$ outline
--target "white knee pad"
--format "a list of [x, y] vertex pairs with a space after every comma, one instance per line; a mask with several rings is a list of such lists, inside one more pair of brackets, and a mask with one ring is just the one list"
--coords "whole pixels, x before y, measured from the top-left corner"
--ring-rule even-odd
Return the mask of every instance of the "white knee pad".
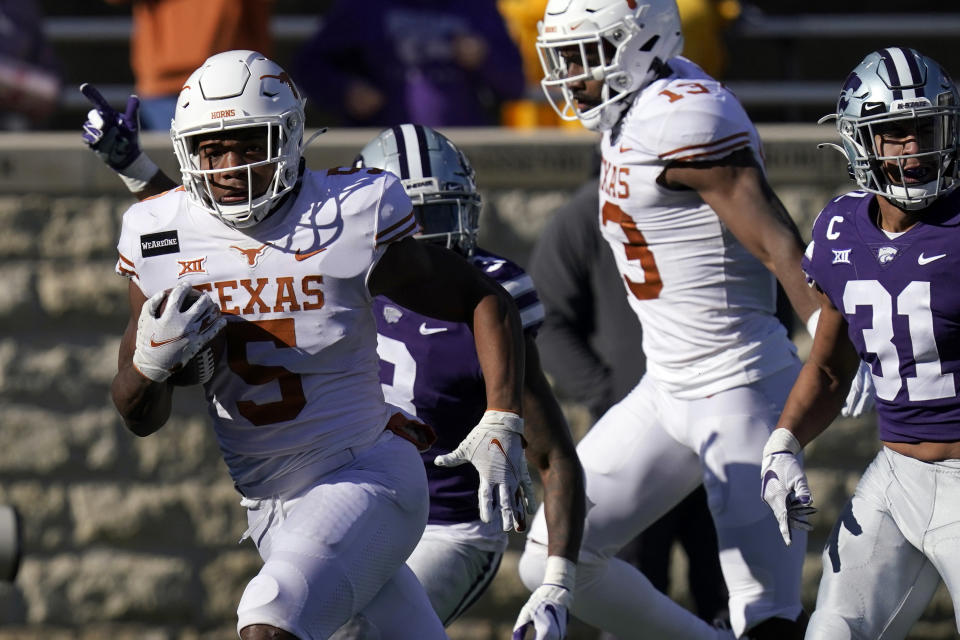
[[523, 583], [531, 592], [541, 585], [545, 569], [547, 554], [547, 550], [546, 546], [528, 538], [518, 566], [518, 572]]
[[805, 640], [851, 640], [853, 636], [850, 628], [845, 619], [836, 614], [816, 609], [810, 618], [805, 636]]
[[375, 625], [365, 616], [361, 613], [358, 613], [332, 635], [329, 640], [381, 640], [381, 634]]
[[342, 606], [326, 606], [321, 610], [304, 610], [310, 594], [310, 587], [305, 576], [295, 564], [283, 560], [271, 559], [247, 585], [237, 609], [238, 620], [237, 631], [254, 624], [265, 624], [285, 630], [304, 640], [320, 637], [326, 638], [349, 618], [352, 589], [345, 579], [334, 592], [342, 593]]

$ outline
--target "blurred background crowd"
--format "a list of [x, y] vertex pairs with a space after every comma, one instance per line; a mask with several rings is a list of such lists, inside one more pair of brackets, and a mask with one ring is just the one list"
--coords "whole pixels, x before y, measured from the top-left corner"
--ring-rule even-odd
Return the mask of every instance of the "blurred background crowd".
[[[547, 0], [502, 0], [470, 3], [435, 0], [203, 0], [0, 0], [0, 124], [5, 129], [75, 130], [89, 106], [75, 88], [84, 81], [97, 85], [111, 101], [121, 104], [134, 89], [145, 101], [141, 116], [147, 129], [167, 129], [173, 98], [189, 72], [213, 52], [233, 48], [260, 49], [290, 71], [308, 97], [308, 126], [381, 126], [405, 120], [435, 126], [559, 126], [538, 85], [542, 72], [533, 42]], [[686, 40], [684, 54], [730, 85], [757, 122], [811, 122], [831, 108], [843, 71], [857, 62], [866, 51], [893, 44], [913, 46], [953, 69], [959, 55], [953, 39], [960, 30], [960, 16], [935, 0], [915, 0], [906, 12], [903, 3], [881, 0], [861, 6], [818, 0], [800, 3], [775, 0], [679, 0]]]

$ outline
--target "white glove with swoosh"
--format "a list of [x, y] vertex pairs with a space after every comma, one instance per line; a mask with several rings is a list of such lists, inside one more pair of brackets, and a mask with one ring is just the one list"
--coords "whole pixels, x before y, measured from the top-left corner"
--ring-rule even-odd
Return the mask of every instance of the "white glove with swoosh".
[[771, 434], [763, 450], [761, 469], [761, 496], [772, 510], [777, 520], [785, 544], [789, 546], [792, 542], [791, 529], [812, 530], [808, 517], [818, 510], [812, 506], [813, 500], [804, 471], [798, 457], [802, 447], [791, 432], [784, 428], [777, 428]]
[[480, 486], [478, 495], [480, 516], [483, 522], [492, 522], [495, 502], [499, 503], [504, 531], [515, 530], [522, 533], [526, 528], [526, 514], [533, 513], [531, 501], [533, 490], [524, 455], [523, 420], [516, 413], [494, 410], [487, 410], [480, 421], [452, 453], [435, 457], [434, 464], [440, 467], [453, 467], [469, 462], [477, 469], [480, 477]]
[[202, 294], [186, 310], [181, 311], [181, 304], [191, 289], [190, 285], [184, 282], [179, 284], [169, 292], [163, 312], [157, 317], [157, 311], [167, 293], [162, 291], [150, 297], [142, 306], [139, 318], [133, 364], [142, 375], [155, 382], [165, 381], [176, 368], [183, 365], [225, 326], [227, 320], [222, 317], [218, 306], [209, 296]]
[[566, 636], [566, 629], [569, 616], [569, 609], [573, 602], [573, 590], [575, 582], [575, 564], [567, 558], [556, 556], [548, 556], [543, 582], [532, 594], [521, 610], [513, 629], [512, 640], [525, 640], [527, 630], [534, 627], [534, 640], [563, 640]]

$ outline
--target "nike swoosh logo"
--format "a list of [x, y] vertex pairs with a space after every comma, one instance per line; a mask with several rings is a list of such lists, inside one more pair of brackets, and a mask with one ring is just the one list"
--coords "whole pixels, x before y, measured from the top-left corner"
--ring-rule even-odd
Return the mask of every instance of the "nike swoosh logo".
[[320, 249], [306, 253], [301, 253], [301, 249], [297, 249], [294, 257], [298, 261], [302, 261], [320, 253], [328, 249], [325, 247]]
[[506, 459], [507, 455], [499, 440], [497, 438], [493, 438], [492, 440], [491, 438], [491, 444], [497, 446], [503, 454]]
[[623, 153], [634, 150], [631, 148], [625, 147], [621, 145], [619, 148], [619, 152]]
[[429, 335], [447, 331], [449, 329], [446, 327], [442, 327], [428, 328], [424, 322], [419, 327], [419, 333], [422, 335]]
[[922, 252], [918, 258], [918, 265], [925, 265], [942, 258], [948, 254], [941, 254], [929, 257], [925, 257]]
[[150, 346], [155, 348], [178, 341], [186, 337], [185, 334], [168, 339], [159, 341], [155, 341], [154, 337], [151, 337], [150, 342]]
[[768, 470], [763, 478], [761, 490], [761, 496], [765, 495], [767, 485], [770, 481], [775, 480], [779, 480], [779, 476], [776, 472], [772, 470]]

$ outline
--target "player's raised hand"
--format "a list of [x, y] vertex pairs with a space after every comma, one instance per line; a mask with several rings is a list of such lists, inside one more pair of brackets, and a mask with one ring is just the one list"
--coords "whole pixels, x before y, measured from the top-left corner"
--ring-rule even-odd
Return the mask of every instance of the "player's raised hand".
[[92, 84], [85, 83], [80, 86], [81, 93], [89, 100], [93, 107], [87, 114], [87, 119], [83, 126], [83, 139], [105, 164], [116, 171], [121, 171], [131, 165], [140, 156], [138, 111], [140, 101], [136, 95], [129, 96], [125, 112], [121, 114], [115, 110]]
[[511, 412], [487, 410], [480, 421], [453, 452], [435, 458], [434, 464], [441, 467], [457, 466], [469, 462], [476, 468], [480, 476], [479, 509], [482, 522], [491, 522], [494, 516], [495, 505], [499, 504], [504, 531], [525, 531], [528, 512], [533, 514], [531, 500], [533, 489], [523, 450], [523, 419]]
[[798, 458], [801, 446], [791, 432], [783, 428], [778, 428], [773, 431], [764, 448], [761, 467], [761, 494], [764, 501], [770, 506], [776, 517], [785, 544], [789, 546], [792, 541], [791, 529], [811, 530], [812, 526], [809, 521], [809, 516], [816, 512], [803, 468]]
[[81, 93], [89, 100], [93, 107], [87, 114], [87, 119], [83, 125], [82, 139], [106, 165], [118, 173], [131, 192], [137, 193], [145, 188], [158, 169], [151, 159], [141, 150], [139, 136], [139, 119], [138, 115], [140, 100], [136, 95], [129, 96], [124, 113], [120, 113], [113, 108], [93, 85], [85, 83], [80, 86]]

